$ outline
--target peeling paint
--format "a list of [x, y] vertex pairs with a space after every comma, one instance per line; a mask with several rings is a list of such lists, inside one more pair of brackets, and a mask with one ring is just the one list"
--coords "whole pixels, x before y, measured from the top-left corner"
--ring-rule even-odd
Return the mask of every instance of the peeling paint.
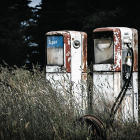
[[114, 32], [114, 39], [115, 37], [114, 42], [115, 47], [116, 46], [120, 46], [119, 38], [118, 37], [119, 33], [118, 32]]
[[70, 45], [70, 39], [68, 37], [68, 45]]
[[[136, 81], [136, 80], [138, 77], [138, 33], [136, 29], [132, 29], [124, 27], [109, 27], [105, 28], [98, 28], [93, 31], [94, 32], [100, 32], [109, 31], [113, 31], [114, 45], [114, 64], [94, 64], [93, 67], [93, 83], [96, 85], [97, 89], [95, 89], [100, 91], [100, 88], [98, 87], [102, 87], [102, 92], [100, 92], [100, 94], [104, 93], [107, 86], [105, 85], [106, 83], [102, 80], [105, 80], [105, 76], [107, 76], [106, 72], [110, 73], [113, 72], [112, 75], [114, 78], [115, 79], [110, 80], [110, 84], [111, 84], [114, 91], [112, 95], [109, 92], [108, 94], [109, 89], [106, 93], [108, 97], [109, 100], [115, 102], [115, 98], [117, 97], [120, 92], [123, 85], [124, 80], [122, 76], [123, 74], [123, 66], [121, 66], [125, 64], [126, 55], [127, 55], [128, 48], [125, 43], [131, 42], [131, 46], [133, 47], [134, 57], [134, 61], [133, 74], [131, 84], [132, 84], [132, 88], [127, 89], [126, 94], [122, 103], [118, 110], [117, 115], [115, 116], [120, 116], [125, 120], [131, 120], [136, 119], [134, 120], [138, 121], [138, 110], [136, 109], [137, 107], [138, 102], [137, 99], [137, 94], [134, 95], [134, 93], [138, 93], [138, 84]], [[99, 105], [101, 105], [101, 102], [99, 102]], [[97, 74], [98, 72], [98, 76]]]
[[116, 64], [114, 68], [114, 69], [118, 69], [117, 70], [121, 68], [121, 62], [120, 64], [121, 60], [121, 55], [120, 57], [121, 52], [120, 49], [117, 53], [116, 51]]
[[83, 32], [80, 32], [82, 36], [82, 47], [83, 45], [82, 52], [82, 66], [81, 64], [82, 68], [82, 72], [86, 72], [87, 70], [87, 34]]
[[114, 65], [112, 64], [95, 64], [97, 65], [93, 65], [93, 70], [96, 71], [114, 71]]
[[120, 29], [116, 28], [118, 29], [115, 29], [114, 34], [114, 70], [117, 71], [121, 71], [121, 34]]
[[69, 55], [71, 54], [69, 50], [66, 54], [66, 56], [71, 56]]
[[71, 57], [69, 57], [68, 60], [69, 64], [71, 60]]

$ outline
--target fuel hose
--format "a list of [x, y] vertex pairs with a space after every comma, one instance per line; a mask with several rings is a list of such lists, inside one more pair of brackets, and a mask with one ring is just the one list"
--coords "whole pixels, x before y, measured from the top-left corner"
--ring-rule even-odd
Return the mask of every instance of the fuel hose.
[[120, 105], [121, 104], [124, 97], [128, 88], [132, 75], [133, 69], [134, 56], [133, 55], [133, 50], [129, 45], [128, 43], [127, 46], [131, 52], [132, 60], [132, 64], [131, 66], [129, 78], [126, 80], [121, 90], [112, 107], [111, 110], [110, 116], [107, 122], [106, 121], [106, 126], [104, 125], [105, 123], [103, 123], [100, 119], [93, 115], [86, 115], [82, 117], [80, 117], [77, 121], [76, 119], [77, 124], [79, 121], [81, 125], [85, 123], [89, 126], [91, 127], [88, 127], [92, 129], [91, 134], [89, 131], [90, 137], [91, 135], [93, 139], [96, 138], [102, 138], [100, 139], [105, 140], [106, 138], [106, 131], [109, 127], [110, 125], [115, 132], [115, 130], [113, 126], [112, 126], [114, 119], [114, 117]]
[[124, 84], [121, 91], [120, 92], [117, 98], [116, 99], [116, 100], [113, 105], [111, 109], [111, 111], [109, 121], [107, 121], [106, 126], [109, 127], [109, 124], [112, 124], [114, 120], [114, 116], [116, 113], [120, 105], [121, 104], [124, 97], [128, 88], [132, 75], [133, 70], [134, 56], [132, 46], [131, 48], [127, 42], [127, 47], [130, 49], [132, 57], [132, 63], [130, 73], [130, 75], [126, 82]]

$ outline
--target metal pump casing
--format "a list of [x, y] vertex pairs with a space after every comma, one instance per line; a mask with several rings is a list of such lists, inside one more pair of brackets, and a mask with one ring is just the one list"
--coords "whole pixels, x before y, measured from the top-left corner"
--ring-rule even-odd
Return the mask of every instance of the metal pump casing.
[[[50, 80], [51, 81], [55, 80], [56, 82], [57, 80], [59, 81], [63, 84], [65, 84], [65, 88], [70, 87], [69, 83], [72, 83], [71, 92], [77, 98], [75, 99], [80, 100], [80, 103], [82, 103], [81, 98], [83, 95], [81, 87], [80, 88], [81, 81], [85, 81], [86, 82], [87, 75], [86, 70], [87, 72], [87, 35], [85, 32], [73, 31], [63, 30], [65, 31], [51, 31], [46, 33], [46, 78]], [[66, 81], [69, 81], [67, 85], [66, 82]], [[56, 45], [54, 44], [55, 42], [56, 44]], [[62, 49], [63, 47], [63, 51]], [[56, 56], [56, 60], [55, 58]]]
[[[118, 95], [125, 82], [123, 77], [124, 75], [124, 67], [126, 64], [126, 60], [128, 65], [129, 64], [130, 64], [130, 56], [127, 56], [129, 49], [126, 45], [128, 42], [133, 49], [134, 55], [134, 63], [132, 76], [131, 81], [131, 85], [127, 90], [125, 96], [123, 100], [120, 108], [118, 109], [117, 116], [123, 118], [123, 120], [134, 120], [138, 121], [138, 67], [138, 33], [136, 29], [129, 28], [123, 27], [107, 27], [105, 28], [98, 28], [93, 31], [94, 49], [94, 54], [93, 75], [93, 104], [97, 104], [101, 111], [105, 110], [105, 106], [101, 102], [103, 99], [109, 102], [108, 106], [111, 107]], [[110, 46], [108, 45], [107, 47], [108, 41], [113, 42]], [[125, 59], [129, 58], [128, 60]], [[105, 60], [107, 61], [102, 61]]]

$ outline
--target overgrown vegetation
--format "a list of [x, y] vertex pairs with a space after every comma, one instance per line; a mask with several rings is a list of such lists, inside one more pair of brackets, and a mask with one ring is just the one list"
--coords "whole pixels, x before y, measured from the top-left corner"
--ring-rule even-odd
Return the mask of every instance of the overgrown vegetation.
[[[82, 127], [72, 124], [74, 120], [83, 115], [81, 109], [80, 111], [78, 105], [72, 96], [68, 96], [69, 91], [65, 90], [65, 92], [59, 92], [54, 90], [51, 84], [45, 77], [45, 72], [40, 72], [38, 68], [35, 67], [31, 72], [25, 69], [20, 69], [16, 67], [14, 68], [6, 68], [0, 67], [0, 139], [3, 140], [79, 140], [83, 139], [84, 140], [90, 140], [88, 132], [87, 126]], [[136, 125], [136, 123], [126, 124], [122, 127], [118, 122], [116, 122], [113, 124], [115, 128], [115, 132], [110, 128], [107, 132], [107, 139], [113, 139], [111, 140], [122, 139], [139, 139], [140, 135], [140, 130], [139, 125]], [[102, 119], [104, 114], [97, 113], [98, 117]]]

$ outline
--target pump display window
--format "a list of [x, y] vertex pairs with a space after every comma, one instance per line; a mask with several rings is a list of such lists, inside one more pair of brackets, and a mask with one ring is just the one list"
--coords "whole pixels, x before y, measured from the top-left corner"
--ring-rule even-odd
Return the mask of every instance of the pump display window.
[[112, 31], [104, 31], [100, 32], [95, 32], [94, 35], [94, 45], [93, 43], [94, 47], [94, 63], [97, 64], [114, 64], [114, 48], [113, 33]]
[[64, 63], [64, 49], [63, 36], [47, 36], [47, 65], [55, 65], [53, 66], [57, 65], [55, 66], [59, 65], [63, 65]]
[[113, 42], [112, 38], [104, 38], [102, 39], [94, 39], [94, 47], [95, 45], [94, 50], [95, 60], [95, 64], [114, 64], [113, 49]]

